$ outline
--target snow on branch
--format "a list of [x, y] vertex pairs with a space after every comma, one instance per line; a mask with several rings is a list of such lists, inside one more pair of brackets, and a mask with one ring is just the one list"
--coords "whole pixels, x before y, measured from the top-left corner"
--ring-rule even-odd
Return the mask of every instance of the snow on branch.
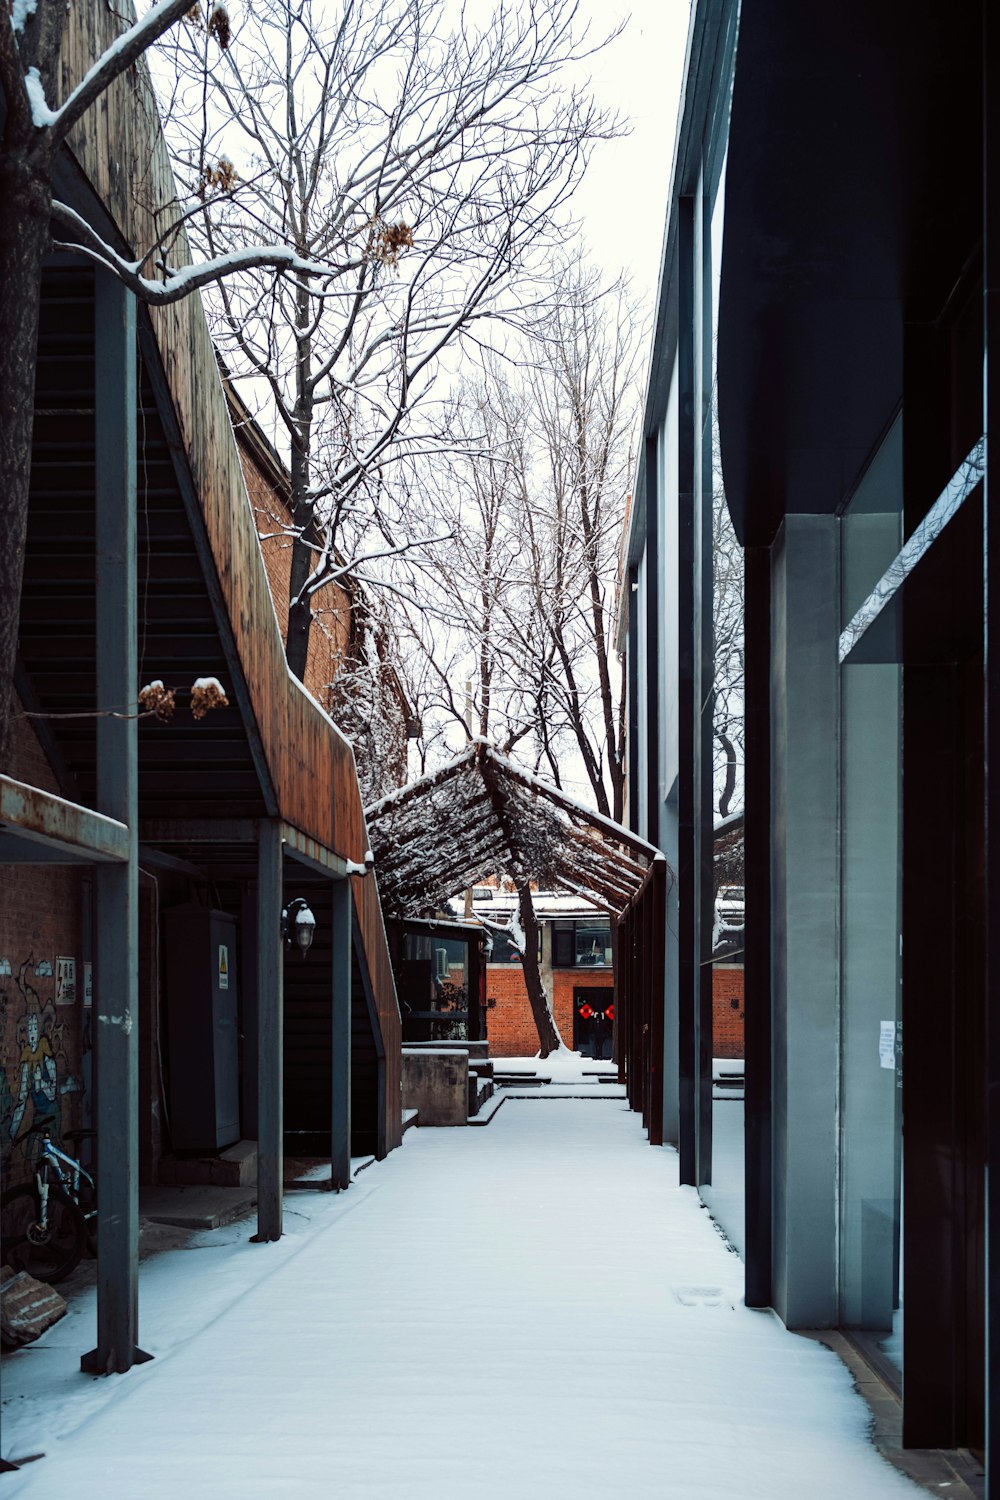
[[83, 253], [114, 274], [146, 304], [166, 305], [183, 299], [199, 288], [215, 283], [234, 272], [251, 269], [269, 268], [309, 277], [329, 277], [334, 269], [322, 263], [304, 260], [288, 247], [279, 245], [251, 246], [234, 250], [196, 265], [177, 268], [164, 265], [162, 282], [141, 275], [140, 267], [149, 258], [148, 254], [140, 261], [130, 261], [116, 251], [71, 207], [57, 200], [52, 203], [52, 217], [72, 229], [77, 238], [71, 243], [61, 243], [57, 247]]

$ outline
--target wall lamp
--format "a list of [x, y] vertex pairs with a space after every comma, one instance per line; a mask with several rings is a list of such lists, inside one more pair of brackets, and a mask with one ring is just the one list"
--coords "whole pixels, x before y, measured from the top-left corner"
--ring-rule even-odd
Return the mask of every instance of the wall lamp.
[[373, 870], [375, 862], [374, 856], [371, 849], [366, 849], [363, 863], [348, 859], [346, 863], [346, 874], [364, 877]]
[[304, 957], [310, 949], [316, 930], [316, 918], [304, 898], [299, 897], [292, 900], [282, 911], [281, 924], [282, 937], [289, 945], [296, 944]]

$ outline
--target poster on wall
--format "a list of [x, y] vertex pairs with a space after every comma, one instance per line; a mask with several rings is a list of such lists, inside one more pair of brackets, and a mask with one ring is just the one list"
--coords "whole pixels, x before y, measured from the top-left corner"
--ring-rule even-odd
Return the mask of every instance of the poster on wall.
[[89, 961], [83, 961], [83, 1001], [85, 1007], [92, 1006], [93, 994], [92, 971], [92, 963]]
[[218, 950], [218, 982], [220, 990], [228, 990], [229, 984], [229, 969], [228, 946], [220, 944]]
[[56, 956], [55, 989], [55, 1002], [57, 1006], [62, 1005], [75, 1004], [77, 996], [76, 985], [76, 958], [71, 956]]

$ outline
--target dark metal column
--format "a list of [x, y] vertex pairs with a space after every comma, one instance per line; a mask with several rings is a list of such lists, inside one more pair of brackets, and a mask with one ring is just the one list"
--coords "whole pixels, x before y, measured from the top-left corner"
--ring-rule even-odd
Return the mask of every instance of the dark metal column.
[[745, 550], [745, 940], [745, 1179], [746, 1305], [767, 1308], [772, 1302], [772, 1184], [771, 867], [771, 736], [770, 713], [771, 565], [767, 546], [747, 546]]
[[644, 613], [644, 668], [645, 680], [638, 688], [645, 696], [647, 760], [646, 769], [646, 819], [642, 834], [655, 847], [659, 847], [661, 794], [660, 695], [661, 672], [660, 629], [662, 555], [659, 518], [660, 477], [656, 438], [646, 440], [645, 494]]
[[695, 343], [694, 310], [695, 204], [690, 196], [677, 199], [678, 251], [678, 342], [677, 346], [678, 412], [678, 741], [678, 938], [679, 1148], [681, 1184], [699, 1184], [698, 1154], [699, 1102], [699, 927], [697, 809], [700, 774], [694, 758], [700, 705], [697, 700], [698, 660], [696, 653], [695, 622], [699, 578], [695, 498]]
[[695, 991], [692, 998], [697, 1016], [698, 1185], [712, 1183], [713, 1093], [713, 990], [712, 937], [714, 922], [714, 767], [715, 655], [713, 586], [714, 506], [713, 420], [714, 344], [712, 256], [712, 196], [707, 185], [703, 166], [702, 182], [696, 204], [693, 317], [696, 361], [694, 455], [693, 539], [695, 582], [693, 625], [694, 728], [693, 771], [697, 789], [695, 796], [695, 890], [698, 907], [698, 935]]
[[640, 763], [639, 742], [638, 679], [639, 626], [637, 605], [638, 595], [638, 569], [633, 566], [628, 570], [627, 583], [628, 591], [627, 608], [628, 612], [627, 659], [627, 708], [628, 718], [627, 741], [628, 765], [628, 825], [633, 832], [641, 833], [639, 810], [639, 767]]
[[[99, 1182], [97, 1308], [97, 1346], [80, 1360], [85, 1371], [122, 1373], [149, 1356], [138, 1349], [138, 806], [136, 569], [136, 317], [134, 297], [109, 275], [95, 276], [95, 408], [96, 674], [97, 707], [97, 810], [128, 825], [129, 863], [98, 866], [95, 872], [96, 901], [94, 1034], [97, 1147]], [[111, 717], [109, 709], [134, 717]]]
[[262, 820], [259, 831], [257, 896], [258, 1112], [258, 1228], [255, 1240], [264, 1242], [278, 1240], [282, 1232], [283, 1164], [283, 960], [281, 917], [283, 902], [283, 850], [280, 822]]
[[[985, 726], [986, 964], [987, 1088], [986, 1111], [986, 1277], [985, 1462], [987, 1495], [1000, 1492], [1000, 483], [994, 482], [988, 450], [985, 486]], [[984, 66], [983, 81], [984, 135], [984, 431], [995, 439], [1000, 432], [1000, 378], [991, 381], [991, 353], [1000, 352], [1000, 59], [1000, 19], [994, 5], [984, 4]], [[990, 834], [994, 820], [998, 827], [995, 841]]]
[[331, 1054], [332, 1062], [331, 1187], [341, 1191], [350, 1187], [351, 1155], [351, 1070], [352, 964], [352, 894], [350, 877], [332, 882], [332, 1021]]

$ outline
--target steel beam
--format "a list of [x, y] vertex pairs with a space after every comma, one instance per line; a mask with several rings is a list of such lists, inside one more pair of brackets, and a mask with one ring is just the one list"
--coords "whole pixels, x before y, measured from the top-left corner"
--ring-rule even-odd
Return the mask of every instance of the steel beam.
[[96, 914], [94, 1028], [97, 1146], [100, 1187], [98, 1215], [97, 1346], [80, 1361], [84, 1371], [121, 1374], [148, 1357], [138, 1347], [138, 938], [136, 526], [136, 318], [134, 297], [109, 275], [95, 276], [95, 451], [96, 653], [97, 723], [97, 811], [127, 828], [127, 863], [99, 865], [95, 870]]
[[249, 818], [220, 819], [208, 817], [171, 818], [143, 819], [140, 830], [142, 841], [153, 845], [168, 844], [256, 844], [258, 835], [257, 820]]
[[129, 832], [124, 823], [100, 814], [50, 793], [0, 775], [0, 857], [6, 858], [5, 840], [8, 836], [30, 847], [25, 858], [33, 856], [47, 861], [128, 862], [130, 846]]
[[332, 1047], [331, 1187], [341, 1190], [350, 1186], [351, 1118], [352, 922], [352, 894], [350, 878], [335, 880], [332, 885]]
[[290, 824], [282, 823], [282, 831], [287, 853], [301, 863], [321, 874], [341, 877], [346, 876], [347, 870], [345, 859], [314, 839], [305, 834]]
[[273, 819], [260, 822], [258, 852], [257, 913], [258, 1088], [258, 1230], [255, 1239], [260, 1242], [279, 1240], [282, 1232], [283, 1160], [283, 948], [281, 932], [281, 914], [283, 903], [283, 848], [281, 824]]

